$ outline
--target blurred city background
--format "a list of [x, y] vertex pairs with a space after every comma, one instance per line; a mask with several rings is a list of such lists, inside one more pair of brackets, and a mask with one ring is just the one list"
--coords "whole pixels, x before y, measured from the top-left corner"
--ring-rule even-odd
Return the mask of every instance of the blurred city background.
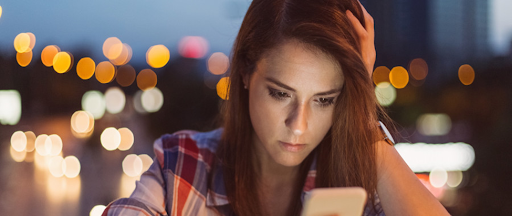
[[[0, 1], [0, 215], [99, 215], [106, 204], [118, 198], [129, 196], [142, 172], [153, 162], [152, 142], [162, 135], [184, 129], [204, 131], [215, 128], [220, 103], [225, 100], [230, 51], [244, 15], [251, 0], [187, 1], [161, 0], [148, 1], [118, 0], [64, 1], [60, 0], [23, 1]], [[376, 95], [397, 124], [400, 135], [396, 148], [418, 177], [453, 215], [468, 215], [509, 214], [512, 210], [512, 187], [508, 181], [512, 170], [511, 150], [512, 90], [512, 2], [507, 0], [360, 0], [375, 20], [377, 59], [373, 77]]]

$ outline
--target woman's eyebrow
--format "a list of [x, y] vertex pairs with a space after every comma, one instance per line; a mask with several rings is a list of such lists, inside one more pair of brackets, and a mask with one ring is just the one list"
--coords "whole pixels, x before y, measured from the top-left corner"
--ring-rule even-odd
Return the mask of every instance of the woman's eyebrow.
[[[265, 80], [283, 88], [284, 88], [293, 92], [296, 92], [296, 90], [289, 86], [271, 77], [265, 77]], [[316, 93], [315, 96], [319, 96], [328, 95], [336, 93], [341, 92], [341, 88], [337, 88], [339, 89], [332, 89], [328, 91]]]

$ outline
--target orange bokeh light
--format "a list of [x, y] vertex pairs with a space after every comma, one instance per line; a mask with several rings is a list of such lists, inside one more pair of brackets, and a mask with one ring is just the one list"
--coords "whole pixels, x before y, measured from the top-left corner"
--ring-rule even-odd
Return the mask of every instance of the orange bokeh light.
[[400, 66], [397, 66], [392, 69], [389, 75], [389, 79], [391, 83], [395, 88], [400, 89], [406, 87], [409, 81], [409, 77], [408, 73], [406, 69]]
[[136, 72], [134, 68], [130, 65], [123, 65], [118, 68], [116, 79], [119, 85], [123, 86], [124, 87], [130, 86], [135, 80], [136, 76]]
[[96, 66], [94, 61], [89, 57], [84, 57], [77, 63], [77, 67], [76, 68], [77, 74], [81, 79], [86, 80], [90, 78], [94, 75], [95, 69]]
[[65, 73], [69, 71], [72, 67], [73, 61], [73, 56], [68, 52], [59, 52], [54, 56], [53, 61], [53, 66], [54, 70], [58, 73]]
[[160, 68], [166, 65], [168, 62], [170, 58], [170, 53], [168, 49], [168, 48], [161, 44], [160, 45], [156, 45], [149, 48], [146, 54], [146, 60], [149, 65], [154, 68]]
[[111, 60], [114, 59], [118, 58], [121, 54], [123, 49], [123, 45], [121, 41], [116, 37], [108, 37], [103, 44], [102, 50], [105, 57], [106, 57]]
[[409, 65], [409, 70], [413, 78], [417, 80], [421, 80], [425, 79], [428, 73], [428, 66], [425, 60], [424, 60], [420, 58], [416, 58], [411, 61]]
[[374, 71], [372, 77], [375, 85], [377, 85], [382, 82], [390, 82], [389, 79], [390, 69], [385, 66], [378, 66]]
[[155, 87], [157, 83], [157, 76], [155, 72], [153, 70], [149, 69], [143, 69], [137, 76], [137, 85], [140, 89], [144, 91]]
[[30, 50], [31, 51], [21, 53], [17, 53], [16, 55], [16, 59], [19, 65], [23, 67], [25, 67], [29, 65], [32, 59], [33, 55], [32, 51]]
[[111, 82], [115, 77], [116, 72], [116, 68], [109, 62], [108, 61], [105, 61], [101, 62], [97, 65], [95, 74], [96, 78], [99, 82], [104, 84], [107, 83]]
[[460, 66], [458, 73], [459, 79], [463, 85], [468, 85], [472, 84], [475, 78], [475, 72], [473, 68], [469, 65], [467, 64], [463, 64], [465, 65]]
[[224, 100], [228, 100], [229, 98], [229, 88], [230, 82], [229, 77], [224, 77], [220, 79], [216, 86], [216, 88], [218, 96]]
[[47, 67], [49, 67], [53, 66], [53, 60], [56, 54], [61, 51], [59, 47], [55, 45], [49, 45], [44, 48], [41, 53], [41, 60], [43, 64]]

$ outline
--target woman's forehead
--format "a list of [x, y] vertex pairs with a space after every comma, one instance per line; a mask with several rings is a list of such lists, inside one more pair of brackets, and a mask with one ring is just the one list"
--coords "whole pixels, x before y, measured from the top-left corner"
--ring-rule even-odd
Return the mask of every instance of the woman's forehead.
[[331, 56], [315, 48], [308, 47], [302, 43], [294, 41], [289, 41], [266, 53], [260, 60], [257, 65], [256, 72], [265, 77], [269, 77], [296, 86], [307, 86], [321, 88], [319, 87], [324, 86], [322, 89], [331, 88], [340, 88], [343, 84], [343, 74], [339, 65]]

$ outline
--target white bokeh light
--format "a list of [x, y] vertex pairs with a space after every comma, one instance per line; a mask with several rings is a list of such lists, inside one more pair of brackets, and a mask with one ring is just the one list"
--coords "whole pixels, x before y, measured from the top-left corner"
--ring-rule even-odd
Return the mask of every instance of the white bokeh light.
[[102, 133], [100, 137], [100, 140], [102, 145], [106, 150], [111, 151], [117, 149], [121, 142], [121, 136], [118, 130], [113, 127], [107, 127]]
[[143, 163], [140, 157], [134, 154], [130, 154], [126, 156], [122, 163], [123, 172], [127, 175], [131, 177], [139, 176], [142, 172], [143, 167]]
[[456, 170], [464, 171], [468, 170], [473, 165], [475, 158], [475, 153], [473, 148], [469, 145], [465, 143], [430, 144], [422, 143], [411, 144], [409, 143], [398, 143], [394, 147], [411, 169], [415, 172], [429, 172], [436, 168], [442, 169], [448, 171], [458, 171]]
[[94, 90], [90, 91], [88, 91], [83, 95], [82, 100], [82, 109], [89, 112], [90, 113], [94, 116], [94, 119], [98, 119], [102, 118], [105, 112], [106, 106], [105, 99], [104, 95], [101, 92]]
[[396, 89], [388, 82], [380, 82], [375, 88], [375, 93], [378, 101], [380, 105], [384, 106], [388, 106], [392, 104], [395, 101], [396, 97]]
[[0, 90], [0, 124], [5, 125], [16, 125], [19, 121], [21, 117], [22, 112], [21, 105], [21, 97], [20, 93], [16, 90]]
[[106, 109], [109, 113], [114, 114], [120, 113], [124, 108], [126, 100], [126, 98], [124, 92], [118, 87], [110, 87], [105, 93], [105, 95]]
[[27, 138], [24, 132], [20, 131], [17, 131], [13, 133], [11, 137], [11, 145], [13, 149], [19, 152], [25, 151], [27, 144]]
[[150, 113], [159, 111], [163, 104], [164, 100], [162, 92], [156, 87], [151, 89], [150, 89], [143, 92], [141, 96], [142, 108], [143, 106], [144, 110]]

